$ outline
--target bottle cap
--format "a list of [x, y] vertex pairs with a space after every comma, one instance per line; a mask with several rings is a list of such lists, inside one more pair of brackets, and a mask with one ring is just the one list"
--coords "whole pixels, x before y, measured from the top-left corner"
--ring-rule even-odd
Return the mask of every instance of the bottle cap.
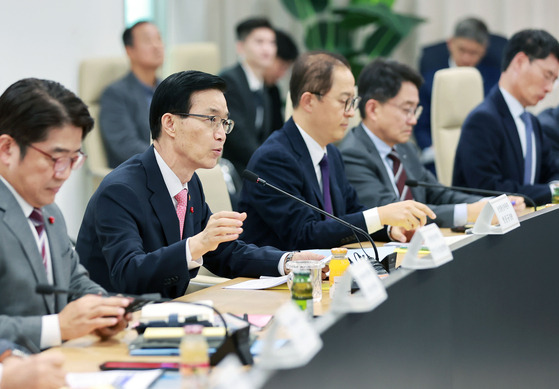
[[185, 335], [186, 334], [201, 334], [203, 331], [204, 326], [203, 325], [195, 324], [191, 324], [183, 327]]
[[341, 247], [337, 248], [332, 248], [331, 250], [331, 254], [334, 255], [342, 255], [346, 256], [348, 251], [348, 249], [344, 247]]

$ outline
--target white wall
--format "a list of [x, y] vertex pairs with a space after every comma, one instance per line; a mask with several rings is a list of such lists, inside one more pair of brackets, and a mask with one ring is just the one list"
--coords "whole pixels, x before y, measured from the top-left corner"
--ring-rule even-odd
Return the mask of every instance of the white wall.
[[[123, 5], [122, 0], [54, 0], [50, 1], [38, 0], [18, 0], [16, 1], [2, 1], [0, 8], [0, 92], [19, 79], [27, 77], [35, 77], [55, 80], [77, 93], [79, 62], [88, 57], [122, 54], [123, 50], [120, 37], [124, 28]], [[86, 182], [83, 171], [73, 172], [71, 177], [64, 185], [56, 200], [65, 216], [70, 237], [76, 238], [87, 201], [85, 188]]]

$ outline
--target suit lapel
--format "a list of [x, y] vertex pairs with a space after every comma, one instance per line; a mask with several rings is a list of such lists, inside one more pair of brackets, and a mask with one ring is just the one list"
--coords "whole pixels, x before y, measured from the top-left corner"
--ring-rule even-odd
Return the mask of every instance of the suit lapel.
[[285, 124], [285, 128], [289, 142], [293, 152], [297, 157], [298, 162], [306, 182], [311, 183], [312, 191], [316, 199], [315, 203], [322, 209], [324, 209], [323, 196], [315, 173], [315, 169], [307, 147], [292, 118]]
[[180, 240], [180, 230], [178, 220], [175, 209], [156, 161], [154, 153], [153, 146], [150, 146], [147, 151], [142, 154], [141, 159], [146, 172], [147, 187], [152, 193], [149, 199], [155, 214], [162, 226], [167, 246]]
[[518, 131], [516, 124], [504, 99], [504, 98], [497, 86], [493, 91], [491, 97], [498, 111], [502, 118], [503, 124], [505, 131], [505, 135], [508, 139], [507, 143], [511, 145], [514, 151], [515, 158], [517, 165], [514, 170], [520, 173], [524, 172], [524, 161], [521, 143], [518, 135]]
[[[42, 209], [45, 222], [45, 232], [46, 232], [49, 244], [52, 270], [53, 274], [53, 284], [61, 288], [65, 289], [69, 288], [69, 277], [65, 276], [65, 271], [64, 267], [65, 265], [62, 261], [62, 256], [63, 250], [67, 248], [65, 245], [68, 241], [64, 238], [57, 235], [55, 224], [57, 222], [56, 219], [48, 219], [53, 217], [48, 206]], [[55, 295], [56, 303], [53, 307], [55, 313], [58, 311], [58, 307], [62, 307], [66, 305], [67, 301], [65, 301], [65, 295], [61, 294]], [[52, 220], [52, 224], [48, 221]]]
[[[37, 246], [36, 242], [28, 222], [21, 208], [7, 187], [0, 180], [0, 209], [4, 210], [2, 221], [6, 227], [13, 235], [23, 252], [25, 258], [20, 258], [14, 244], [14, 257], [10, 260], [26, 262], [20, 266], [29, 266], [34, 277], [35, 284], [48, 284], [48, 281], [42, 258]], [[54, 313], [54, 295], [43, 295], [43, 297], [48, 313]]]

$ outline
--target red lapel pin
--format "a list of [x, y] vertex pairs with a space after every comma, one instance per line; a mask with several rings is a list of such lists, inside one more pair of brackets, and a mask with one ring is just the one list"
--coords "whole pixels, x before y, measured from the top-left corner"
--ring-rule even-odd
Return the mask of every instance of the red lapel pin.
[[190, 207], [190, 213], [193, 214], [194, 212], [194, 208], [192, 207]]
[[51, 216], [47, 218], [49, 219], [48, 220], [50, 224], [54, 224], [55, 220], [56, 219], [52, 216]]

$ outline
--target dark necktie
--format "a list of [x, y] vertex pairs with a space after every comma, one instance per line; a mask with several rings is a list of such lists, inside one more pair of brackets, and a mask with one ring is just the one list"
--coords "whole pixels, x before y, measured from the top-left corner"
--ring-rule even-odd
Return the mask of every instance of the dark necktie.
[[394, 147], [388, 155], [388, 156], [393, 162], [393, 168], [394, 180], [400, 196], [400, 200], [412, 200], [413, 196], [410, 189], [405, 184], [407, 177], [405, 170], [401, 161], [398, 154]]
[[257, 133], [259, 134], [263, 131], [264, 115], [264, 89], [254, 90], [253, 93], [256, 111], [255, 112], [255, 128]]
[[333, 209], [330, 190], [329, 164], [327, 154], [325, 154], [319, 164], [321, 169], [322, 180], [323, 188], [323, 194], [324, 210], [329, 213], [333, 214]]
[[531, 120], [528, 112], [523, 112], [520, 116], [523, 121], [525, 125], [526, 141], [526, 151], [524, 161], [524, 185], [530, 185], [532, 182], [531, 178], [532, 174], [532, 137], [533, 129]]
[[37, 232], [39, 239], [39, 251], [40, 251], [45, 269], [47, 268], [46, 253], [46, 246], [45, 242], [46, 236], [44, 225], [44, 219], [41, 210], [35, 207], [29, 217]]

